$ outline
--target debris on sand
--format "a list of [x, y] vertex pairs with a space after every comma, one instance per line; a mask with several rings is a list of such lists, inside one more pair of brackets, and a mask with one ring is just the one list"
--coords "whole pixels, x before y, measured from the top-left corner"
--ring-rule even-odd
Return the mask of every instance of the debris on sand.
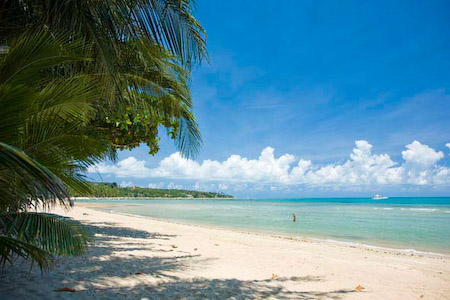
[[72, 293], [76, 292], [76, 290], [72, 288], [64, 287], [54, 290], [57, 292], [72, 292]]

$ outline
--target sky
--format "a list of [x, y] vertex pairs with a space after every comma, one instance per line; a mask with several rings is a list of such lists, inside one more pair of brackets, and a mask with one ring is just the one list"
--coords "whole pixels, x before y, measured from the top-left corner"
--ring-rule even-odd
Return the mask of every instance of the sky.
[[191, 89], [195, 105], [194, 111], [203, 137], [203, 147], [194, 161], [182, 158], [173, 144], [161, 130], [161, 151], [152, 157], [144, 145], [131, 151], [121, 151], [117, 163], [104, 162], [89, 170], [88, 177], [98, 181], [116, 182], [124, 186], [136, 185], [159, 188], [177, 188], [219, 191], [239, 197], [274, 198], [317, 197], [364, 197], [379, 193], [391, 196], [450, 196], [450, 1], [263, 1], [198, 1], [194, 14], [207, 31], [207, 47], [211, 61], [195, 68], [192, 75]]

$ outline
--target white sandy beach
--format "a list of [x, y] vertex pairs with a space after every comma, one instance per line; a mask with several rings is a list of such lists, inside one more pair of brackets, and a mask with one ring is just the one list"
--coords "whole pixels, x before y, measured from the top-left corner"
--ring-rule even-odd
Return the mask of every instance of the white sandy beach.
[[[29, 264], [7, 266], [1, 275], [0, 291], [1, 299], [264, 299], [450, 299], [450, 257], [412, 254], [386, 250], [351, 246], [322, 241], [304, 240], [300, 241], [261, 235], [187, 225], [96, 211], [91, 208], [78, 206], [68, 212], [57, 209], [56, 213], [67, 215], [90, 226], [95, 235], [95, 243], [85, 257], [59, 258], [53, 271], [42, 275], [36, 268], [29, 272]], [[76, 292], [55, 292], [60, 287], [74, 288]], [[365, 288], [360, 291], [354, 289], [359, 285]]]

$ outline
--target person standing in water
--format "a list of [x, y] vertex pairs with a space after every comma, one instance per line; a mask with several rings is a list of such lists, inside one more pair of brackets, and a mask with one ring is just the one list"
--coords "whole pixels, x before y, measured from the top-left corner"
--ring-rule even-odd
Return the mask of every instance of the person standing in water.
[[293, 222], [296, 222], [296, 215], [297, 214], [293, 213]]

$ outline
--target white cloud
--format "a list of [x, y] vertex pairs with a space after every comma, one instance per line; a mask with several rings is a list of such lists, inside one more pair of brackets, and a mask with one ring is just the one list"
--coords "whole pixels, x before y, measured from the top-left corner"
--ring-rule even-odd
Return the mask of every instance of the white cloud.
[[317, 168], [313, 167], [311, 161], [300, 160], [297, 166], [291, 171], [291, 183], [300, 183], [316, 185], [333, 184], [350, 185], [373, 184], [393, 184], [400, 183], [399, 173], [399, 169], [393, 166], [396, 165], [387, 154], [372, 154], [372, 145], [365, 141], [355, 141], [355, 147], [350, 155], [350, 159], [342, 164], [332, 164]]
[[221, 183], [219, 183], [218, 186], [219, 189], [222, 190], [227, 190], [228, 189], [228, 185]]
[[111, 173], [119, 177], [127, 177], [132, 176], [130, 177], [138, 178], [147, 177], [148, 170], [145, 166], [145, 161], [139, 161], [133, 157], [129, 157], [123, 160], [122, 160], [115, 165], [98, 164], [96, 167], [88, 169], [91, 172], [97, 172], [101, 174], [105, 173], [106, 174]]
[[121, 187], [132, 187], [136, 185], [132, 182], [130, 181], [122, 181], [120, 184]]
[[437, 166], [436, 163], [445, 156], [442, 152], [438, 152], [426, 145], [424, 145], [417, 141], [415, 141], [405, 147], [408, 149], [402, 152], [402, 156], [405, 162], [402, 168], [403, 175], [409, 184], [423, 185], [434, 184], [445, 185], [449, 179], [448, 172], [448, 168]]
[[150, 183], [146, 186], [149, 188], [160, 189], [164, 188], [164, 183], [162, 182], [158, 182], [160, 183]]
[[170, 182], [167, 187], [169, 189], [183, 189], [183, 186], [175, 183], [174, 182]]
[[[340, 186], [355, 187], [359, 185], [400, 185], [404, 184], [421, 185], [450, 185], [450, 168], [438, 165], [438, 161], [443, 158], [444, 154], [416, 141], [406, 145], [406, 150], [402, 151], [402, 157], [404, 161], [400, 164], [393, 161], [388, 154], [374, 154], [372, 145], [366, 141], [360, 140], [355, 142], [355, 147], [346, 162], [319, 166], [315, 166], [311, 160], [297, 159], [291, 154], [285, 154], [275, 158], [273, 147], [265, 147], [257, 159], [249, 159], [236, 154], [223, 161], [205, 160], [201, 163], [191, 160], [182, 158], [179, 153], [175, 153], [161, 160], [157, 167], [151, 168], [145, 166], [145, 161], [140, 161], [132, 157], [125, 159], [114, 165], [101, 164], [90, 170], [105, 174], [112, 174], [118, 177], [137, 178], [160, 178], [198, 180], [193, 189], [205, 187], [204, 182], [221, 182], [216, 187], [222, 190], [229, 189], [233, 186], [240, 186], [244, 188], [243, 184], [250, 183], [259, 187], [268, 186], [290, 186], [294, 185], [321, 186], [333, 185], [336, 189]], [[171, 183], [169, 188], [174, 188], [175, 184]]]
[[445, 156], [441, 151], [437, 152], [433, 149], [426, 145], [424, 145], [417, 141], [415, 141], [405, 147], [409, 150], [402, 151], [402, 156], [406, 163], [414, 164], [426, 167], [433, 165], [439, 160]]

